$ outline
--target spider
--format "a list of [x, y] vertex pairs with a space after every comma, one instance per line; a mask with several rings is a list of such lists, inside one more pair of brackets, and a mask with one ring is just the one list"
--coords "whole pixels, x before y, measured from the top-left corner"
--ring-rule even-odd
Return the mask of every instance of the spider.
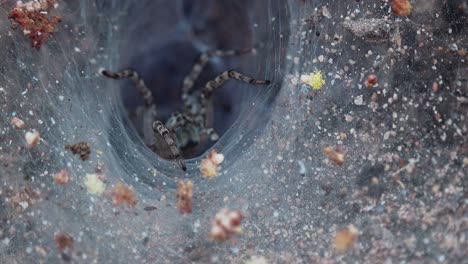
[[213, 111], [211, 98], [216, 89], [220, 88], [225, 82], [231, 79], [238, 80], [253, 85], [266, 85], [270, 84], [270, 80], [258, 80], [234, 70], [224, 71], [212, 80], [207, 83], [201, 91], [192, 91], [195, 82], [211, 58], [217, 57], [236, 56], [251, 52], [253, 49], [244, 49], [242, 50], [211, 50], [201, 54], [189, 73], [183, 80], [182, 93], [182, 99], [184, 104], [184, 108], [182, 112], [177, 111], [171, 114], [165, 124], [157, 119], [157, 114], [156, 107], [152, 93], [145, 84], [143, 79], [134, 69], [126, 69], [119, 72], [114, 72], [103, 69], [99, 72], [106, 77], [114, 79], [121, 79], [128, 78], [134, 83], [135, 87], [144, 100], [143, 117], [143, 132], [145, 144], [154, 152], [163, 158], [168, 159], [175, 159], [183, 171], [187, 170], [180, 151], [193, 148], [208, 138], [212, 141], [216, 141], [220, 138], [213, 128]]

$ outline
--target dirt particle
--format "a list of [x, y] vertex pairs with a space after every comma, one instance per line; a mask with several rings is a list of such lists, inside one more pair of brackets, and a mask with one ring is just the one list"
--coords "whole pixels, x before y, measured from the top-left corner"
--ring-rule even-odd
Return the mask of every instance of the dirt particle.
[[135, 206], [137, 203], [136, 196], [135, 198], [135, 193], [132, 187], [126, 185], [121, 182], [120, 182], [115, 185], [115, 187], [111, 190], [111, 194], [112, 200], [115, 206], [119, 206], [123, 204], [125, 204], [131, 206]]
[[213, 178], [218, 176], [219, 170], [222, 168], [219, 166], [224, 160], [224, 155], [213, 150], [209, 154], [207, 158], [203, 159], [200, 165], [200, 170], [205, 178]]
[[53, 176], [55, 183], [59, 184], [60, 185], [65, 185], [69, 182], [70, 178], [69, 173], [65, 170], [63, 169], [61, 170]]
[[188, 214], [192, 212], [192, 207], [193, 185], [192, 181], [189, 180], [186, 182], [179, 180], [177, 184], [177, 209], [178, 207], [180, 213], [183, 214]]
[[365, 84], [366, 88], [370, 88], [369, 89], [373, 87], [377, 84], [378, 80], [377, 76], [374, 74], [369, 74], [366, 79], [365, 82]]
[[392, 9], [392, 13], [397, 16], [406, 16], [410, 15], [412, 10], [412, 6], [409, 0], [395, 0], [390, 3]]
[[394, 22], [388, 19], [360, 19], [356, 20], [345, 20], [342, 25], [355, 36], [367, 42], [374, 43], [383, 43], [392, 41], [396, 37], [398, 32], [397, 27]]
[[334, 239], [334, 244], [335, 248], [337, 251], [342, 253], [350, 249], [354, 244], [358, 237], [358, 233], [359, 233], [358, 229], [353, 225], [348, 226], [348, 227], [337, 232]]
[[14, 128], [19, 129], [23, 129], [25, 125], [24, 121], [17, 117], [13, 117], [11, 120], [11, 124], [12, 124]]
[[153, 206], [148, 206], [144, 207], [144, 210], [147, 211], [152, 211], [157, 209], [157, 207]]
[[343, 165], [345, 161], [346, 157], [346, 154], [341, 151], [342, 150], [335, 149], [330, 146], [326, 146], [328, 147], [323, 148], [323, 152], [327, 155], [330, 160], [334, 162], [334, 164], [339, 165]]
[[31, 1], [24, 3], [22, 1], [18, 1], [13, 9], [9, 13], [8, 18], [14, 21], [13, 27], [19, 26], [23, 31], [23, 33], [29, 37], [33, 48], [39, 49], [54, 31], [55, 26], [60, 22], [60, 17], [56, 16], [50, 17], [47, 15], [49, 10], [58, 6], [55, 0], [41, 0], [39, 1]]
[[88, 192], [91, 194], [101, 195], [104, 191], [105, 189], [105, 185], [103, 181], [101, 180], [97, 174], [86, 174], [86, 178], [84, 183], [86, 187]]
[[40, 135], [38, 131], [28, 131], [27, 133], [26, 131], [25, 137], [27, 144], [30, 149], [34, 148], [39, 142], [40, 140]]
[[74, 155], [78, 154], [79, 155], [81, 160], [85, 161], [88, 160], [91, 152], [90, 147], [87, 142], [81, 142], [74, 144], [70, 145], [66, 145], [65, 148], [66, 150], [70, 150]]
[[72, 237], [66, 233], [59, 233], [55, 235], [54, 240], [57, 247], [62, 254], [66, 249], [71, 249], [73, 246], [73, 241], [74, 241]]
[[216, 215], [211, 228], [210, 237], [217, 240], [224, 241], [228, 239], [233, 235], [241, 232], [240, 224], [243, 217], [239, 211], [231, 211], [227, 209], [221, 209]]

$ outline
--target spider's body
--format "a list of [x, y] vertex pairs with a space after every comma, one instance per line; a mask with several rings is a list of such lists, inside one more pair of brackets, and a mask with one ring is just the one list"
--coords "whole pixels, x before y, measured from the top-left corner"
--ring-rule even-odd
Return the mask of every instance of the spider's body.
[[204, 125], [200, 117], [197, 120], [197, 114], [193, 115], [188, 113], [187, 112], [183, 114], [178, 112], [172, 114], [165, 124], [169, 131], [173, 132], [175, 136], [176, 145], [182, 150], [194, 147], [200, 143]]
[[236, 79], [251, 84], [270, 84], [269, 80], [257, 80], [233, 70], [226, 71], [217, 76], [214, 80], [209, 81], [201, 91], [192, 92], [193, 85], [210, 58], [217, 56], [229, 56], [238, 55], [251, 51], [249, 50], [243, 50], [239, 51], [229, 50], [226, 51], [216, 50], [203, 53], [192, 69], [188, 76], [184, 79], [182, 91], [182, 99], [184, 102], [184, 108], [183, 112], [174, 112], [164, 124], [157, 119], [157, 113], [152, 93], [146, 86], [142, 78], [134, 70], [128, 69], [116, 73], [102, 69], [102, 74], [107, 77], [115, 79], [130, 78], [134, 83], [138, 91], [144, 99], [143, 118], [143, 132], [146, 145], [163, 158], [170, 159], [175, 158], [183, 170], [186, 169], [179, 150], [187, 151], [196, 148], [199, 144], [207, 139], [214, 141], [218, 140], [219, 137], [213, 128], [213, 111], [211, 101], [211, 97], [215, 90], [223, 85], [228, 79]]

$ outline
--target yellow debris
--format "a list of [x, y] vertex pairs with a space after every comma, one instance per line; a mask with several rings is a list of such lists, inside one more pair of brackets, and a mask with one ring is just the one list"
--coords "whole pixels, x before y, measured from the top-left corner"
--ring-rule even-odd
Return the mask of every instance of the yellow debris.
[[91, 194], [100, 195], [104, 192], [105, 188], [105, 186], [104, 182], [100, 180], [98, 176], [95, 174], [86, 174], [86, 179], [84, 183], [86, 187], [88, 192]]
[[313, 73], [307, 74], [302, 75], [300, 78], [302, 82], [310, 86], [314, 90], [320, 90], [325, 84], [325, 80], [323, 75], [321, 71], [314, 71]]

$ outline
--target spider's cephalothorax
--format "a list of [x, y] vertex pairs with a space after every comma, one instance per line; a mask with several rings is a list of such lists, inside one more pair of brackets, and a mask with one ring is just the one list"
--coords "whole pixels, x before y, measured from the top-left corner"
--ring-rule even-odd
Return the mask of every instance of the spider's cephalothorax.
[[208, 82], [201, 91], [191, 91], [195, 82], [206, 65], [211, 58], [216, 56], [220, 57], [238, 55], [252, 51], [249, 49], [245, 50], [228, 50], [224, 51], [220, 50], [209, 51], [201, 54], [191, 71], [183, 81], [182, 94], [182, 99], [184, 103], [184, 108], [182, 112], [176, 112], [171, 115], [165, 124], [157, 120], [156, 109], [153, 96], [138, 73], [131, 69], [127, 69], [117, 73], [106, 70], [100, 71], [104, 76], [115, 79], [130, 78], [134, 83], [138, 91], [144, 99], [143, 124], [143, 132], [146, 145], [163, 158], [170, 159], [176, 159], [183, 171], [187, 170], [179, 150], [184, 150], [193, 148], [208, 138], [213, 141], [218, 140], [219, 136], [213, 129], [212, 118], [210, 108], [212, 108], [210, 99], [217, 88], [221, 87], [224, 83], [230, 79], [236, 79], [251, 84], [270, 84], [269, 80], [258, 80], [233, 70], [226, 71], [220, 74], [214, 79]]

